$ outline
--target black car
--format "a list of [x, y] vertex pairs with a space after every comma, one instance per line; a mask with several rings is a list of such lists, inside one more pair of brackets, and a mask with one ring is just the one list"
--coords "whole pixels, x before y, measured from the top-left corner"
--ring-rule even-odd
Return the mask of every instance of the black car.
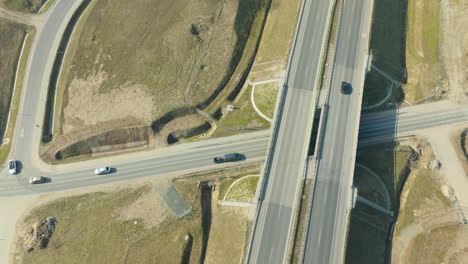
[[341, 94], [351, 94], [352, 92], [352, 88], [351, 84], [348, 83], [343, 81], [341, 85]]
[[229, 154], [225, 154], [222, 156], [216, 157], [212, 160], [216, 163], [221, 163], [233, 161], [238, 161], [242, 159], [243, 157], [244, 156], [238, 153], [231, 153]]

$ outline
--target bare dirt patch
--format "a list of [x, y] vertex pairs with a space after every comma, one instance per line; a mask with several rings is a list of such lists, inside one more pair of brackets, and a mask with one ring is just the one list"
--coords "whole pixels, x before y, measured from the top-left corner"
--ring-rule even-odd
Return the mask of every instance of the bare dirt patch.
[[[68, 134], [80, 130], [84, 127], [95, 126], [109, 120], [117, 120], [121, 118], [129, 118], [141, 121], [141, 123], [148, 124], [152, 121], [151, 116], [153, 105], [153, 99], [144, 86], [134, 84], [132, 85], [128, 83], [116, 89], [103, 93], [99, 93], [98, 89], [108, 77], [103, 73], [99, 73], [93, 76], [89, 76], [86, 80], [75, 79], [71, 82], [68, 96], [69, 100], [67, 105], [64, 110], [65, 117], [63, 127], [63, 133]], [[138, 99], [137, 103], [130, 98]]]
[[162, 200], [160, 194], [154, 191], [150, 191], [142, 195], [136, 200], [132, 203], [124, 207], [118, 209], [116, 213], [118, 216], [118, 218], [124, 221], [127, 220], [142, 219], [144, 224], [146, 228], [151, 228], [156, 226], [163, 222], [164, 219], [169, 215], [169, 211]]
[[[447, 249], [453, 249], [457, 252], [464, 249], [467, 241], [465, 236], [465, 246], [456, 249], [451, 240], [452, 228], [460, 223], [460, 216], [457, 212], [457, 205], [449, 189], [445, 183], [445, 177], [440, 170], [431, 166], [431, 162], [437, 158], [433, 153], [432, 149], [428, 142], [418, 138], [414, 143], [422, 147], [423, 151], [421, 158], [413, 168], [404, 187], [400, 200], [400, 207], [398, 220], [396, 224], [393, 238], [392, 257], [392, 263], [444, 263], [444, 260], [434, 257], [448, 254], [451, 255]], [[438, 251], [433, 249], [438, 247]]]

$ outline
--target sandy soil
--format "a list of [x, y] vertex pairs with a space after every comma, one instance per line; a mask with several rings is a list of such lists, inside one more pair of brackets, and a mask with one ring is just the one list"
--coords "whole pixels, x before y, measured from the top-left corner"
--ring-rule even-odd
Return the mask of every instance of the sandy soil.
[[459, 133], [453, 133], [459, 131], [459, 129], [449, 128], [444, 127], [435, 129], [430, 132], [425, 134], [432, 147], [436, 157], [441, 162], [442, 166], [441, 170], [447, 181], [447, 185], [453, 189], [455, 197], [457, 198], [464, 212], [465, 216], [468, 216], [468, 191], [468, 177], [465, 172], [463, 161], [457, 151], [458, 146], [451, 140], [455, 135], [459, 137]]
[[[99, 73], [84, 80], [78, 79], [74, 79], [70, 85], [69, 92], [69, 101], [64, 110], [65, 120], [63, 127], [63, 133], [66, 135], [74, 131], [80, 131], [84, 127], [94, 126], [101, 123], [112, 120], [114, 121], [124, 118], [136, 119], [145, 124], [150, 124], [152, 120], [151, 116], [153, 105], [153, 99], [144, 86], [135, 84], [126, 84], [116, 89], [103, 93], [98, 92], [102, 82], [109, 78], [103, 73]], [[119, 123], [120, 128], [125, 125]], [[137, 98], [138, 102], [133, 101]]]
[[12, 241], [15, 241], [15, 230], [17, 219], [21, 217], [22, 214], [34, 205], [34, 203], [37, 199], [37, 196], [25, 196], [23, 197], [17, 197], [1, 198], [0, 201], [0, 263], [9, 263], [9, 252], [14, 252], [14, 245], [17, 243], [12, 243]]
[[441, 49], [442, 59], [449, 82], [449, 89], [448, 96], [450, 100], [459, 103], [468, 103], [468, 99], [466, 95], [468, 91], [468, 85], [466, 85], [468, 78], [468, 26], [468, 0], [449, 0], [449, 1], [440, 1], [441, 9], [441, 29], [442, 35], [441, 42]]
[[[441, 142], [428, 137], [430, 144], [424, 140], [418, 139], [410, 144], [416, 144], [415, 149], [423, 148], [423, 154], [420, 160], [415, 164], [402, 192], [400, 200], [400, 212], [392, 243], [392, 263], [413, 263], [415, 255], [423, 256], [428, 252], [415, 252], [415, 249], [423, 249], [425, 245], [415, 239], [424, 234], [423, 243], [426, 243], [430, 238], [426, 235], [431, 231], [448, 226], [458, 224], [458, 218], [452, 206], [447, 206], [446, 198], [454, 198], [444, 191], [449, 187], [443, 184], [446, 180], [444, 176], [448, 170], [433, 171], [428, 175], [427, 166], [432, 160], [437, 159], [442, 161], [442, 169], [446, 166], [444, 163], [446, 159], [440, 160], [440, 155], [447, 155], [448, 159], [452, 158], [449, 153], [450, 146], [441, 149]], [[418, 180], [417, 177], [429, 177], [433, 178], [429, 182]], [[433, 191], [442, 193], [450, 197], [443, 198], [443, 196], [436, 195]], [[453, 182], [453, 178], [447, 181], [448, 182]], [[417, 185], [417, 183], [424, 183], [424, 185]]]

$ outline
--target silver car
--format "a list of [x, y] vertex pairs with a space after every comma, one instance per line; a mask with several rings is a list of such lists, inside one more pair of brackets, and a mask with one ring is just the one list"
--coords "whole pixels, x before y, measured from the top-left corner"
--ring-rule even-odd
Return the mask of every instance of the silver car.
[[94, 173], [96, 174], [94, 175], [102, 175], [111, 173], [111, 170], [113, 170], [109, 167], [101, 167], [103, 168], [99, 168], [95, 169]]
[[36, 176], [38, 177], [32, 177], [29, 179], [29, 183], [32, 184], [40, 184], [44, 182], [45, 180], [45, 178], [41, 176]]

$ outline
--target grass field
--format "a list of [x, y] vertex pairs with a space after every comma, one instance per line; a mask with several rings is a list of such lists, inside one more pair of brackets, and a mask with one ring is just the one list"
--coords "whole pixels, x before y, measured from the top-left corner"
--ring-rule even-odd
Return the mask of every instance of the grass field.
[[[201, 103], [215, 91], [220, 83], [234, 71], [246, 41], [258, 1], [222, 2], [211, 0], [181, 1], [161, 1], [156, 4], [150, 0], [124, 1], [115, 1], [103, 0], [91, 4], [89, 13], [81, 18], [85, 20], [78, 30], [79, 38], [71, 41], [73, 52], [68, 60], [63, 66], [66, 70], [62, 72], [62, 80], [58, 88], [58, 96], [63, 88], [63, 133], [67, 133], [85, 125], [90, 125], [128, 115], [149, 124], [164, 114], [180, 107], [188, 107]], [[102, 103], [101, 115], [89, 116], [86, 111], [94, 109]], [[88, 95], [96, 99], [89, 102]]]
[[[14, 126], [16, 119], [17, 110], [19, 102], [24, 71], [27, 55], [22, 57], [25, 58], [20, 62], [18, 62], [22, 47], [25, 35], [26, 26], [0, 21], [0, 48], [0, 92], [2, 96], [0, 96], [0, 164], [5, 160], [8, 154], [11, 144], [1, 144], [4, 139], [11, 141]], [[18, 63], [20, 63], [17, 83], [18, 89], [14, 89], [15, 76]], [[8, 116], [11, 110], [12, 116], [10, 126], [7, 127]], [[28, 42], [25, 49], [28, 50], [30, 43]]]
[[350, 222], [349, 232], [347, 244], [346, 259], [346, 264], [370, 264], [385, 263], [385, 254], [386, 232], [377, 228], [371, 226], [361, 219], [352, 216]]
[[265, 84], [255, 85], [255, 92], [254, 94], [255, 102], [260, 111], [268, 117], [273, 119], [277, 96], [279, 88], [278, 87], [279, 83], [275, 82]]
[[[24, 12], [37, 12], [47, 0], [0, 0], [0, 6], [2, 6], [11, 9]], [[55, 0], [49, 0], [49, 2], [53, 2]]]
[[[180, 219], [176, 219], [165, 206], [157, 189], [157, 183], [132, 185], [112, 191], [87, 193], [55, 199], [34, 209], [21, 221], [16, 253], [16, 263], [45, 263], [49, 264], [63, 263], [197, 263], [201, 260], [203, 237], [207, 234], [206, 254], [204, 263], [239, 263], [243, 256], [248, 231], [247, 210], [243, 208], [220, 207], [217, 203], [218, 191], [213, 191], [210, 199], [203, 201], [201, 192], [196, 183], [202, 178], [196, 178], [179, 180], [172, 183], [177, 191], [193, 209], [191, 213]], [[55, 216], [58, 220], [54, 233], [50, 239], [46, 249], [36, 249], [29, 253], [25, 253], [31, 239], [29, 230], [34, 223], [49, 216]], [[231, 173], [243, 173], [237, 169], [210, 175], [219, 185], [224, 182], [217, 177]], [[208, 217], [208, 231], [204, 229], [202, 222]], [[211, 208], [206, 215], [203, 208]], [[186, 240], [187, 234], [191, 239]]]
[[[366, 170], [356, 166], [354, 184], [358, 189], [358, 194], [363, 197], [385, 207], [385, 191], [381, 188], [385, 187], [390, 195], [391, 210], [394, 211], [398, 208], [401, 191], [411, 167], [411, 160], [415, 155], [411, 148], [403, 145], [399, 145], [395, 142], [390, 142], [364, 147], [358, 149], [356, 163], [366, 166], [376, 174], [384, 184], [384, 186], [372, 175]], [[346, 263], [352, 264], [356, 263], [373, 264], [386, 263], [386, 253], [387, 247], [390, 247], [387, 233], [391, 224], [395, 219], [363, 204], [357, 202], [356, 207], [352, 210], [349, 235], [348, 239], [346, 255]]]
[[249, 85], [245, 91], [241, 96], [237, 102], [233, 104], [235, 108], [232, 112], [230, 112], [223, 118], [218, 122], [216, 130], [212, 137], [219, 137], [232, 135], [242, 133], [250, 132], [269, 128], [270, 123], [258, 115], [255, 111], [250, 101], [251, 91], [252, 87]]
[[271, 8], [264, 31], [264, 36], [261, 43], [256, 60], [257, 63], [263, 63], [273, 61], [279, 59], [285, 60], [289, 54], [290, 46], [296, 23], [299, 9], [300, 1], [296, 0], [273, 0], [271, 4]]
[[[382, 0], [376, 0], [374, 4], [374, 14], [371, 32], [371, 37], [370, 48], [372, 53], [373, 59], [372, 63], [390, 76], [396, 81], [400, 82], [404, 82], [405, 54], [405, 24], [404, 9], [405, 11], [404, 1]], [[365, 83], [363, 101], [365, 105], [371, 105], [376, 103], [385, 97], [388, 84], [387, 80], [383, 78], [377, 77], [378, 73], [371, 71], [368, 75]], [[392, 101], [397, 102], [402, 102], [402, 97], [397, 97]], [[398, 90], [394, 92], [398, 93]]]
[[365, 147], [358, 149], [356, 162], [369, 168], [378, 175], [379, 175], [381, 180], [385, 183], [386, 187], [390, 194], [393, 206], [397, 205], [402, 188], [407, 176], [408, 171], [410, 167], [410, 158], [415, 155], [415, 154], [410, 147], [391, 142]]
[[[247, 202], [251, 201], [255, 194], [259, 177], [250, 177], [240, 181], [233, 186], [230, 190], [226, 197], [226, 200], [241, 201]], [[220, 197], [220, 199], [224, 199], [224, 195], [223, 197]]]
[[406, 63], [408, 71], [408, 83], [403, 86], [405, 94], [405, 100], [414, 103], [419, 101], [431, 95], [438, 85], [440, 89], [441, 69], [439, 62], [440, 25], [440, 0], [410, 0], [408, 3], [408, 21], [406, 51]]
[[[405, 102], [413, 104], [419, 102], [433, 93], [436, 86], [440, 86], [441, 75], [439, 61], [440, 23], [439, 0], [430, 0], [426, 1], [420, 0], [399, 1], [385, 0], [376, 0], [374, 8], [374, 19], [370, 46], [373, 57], [373, 64], [390, 76], [394, 80], [404, 85], [394, 87], [393, 95], [387, 103], [398, 104]], [[365, 84], [364, 105], [372, 105], [383, 99], [387, 93], [388, 80], [380, 76], [376, 71], [372, 70], [368, 75]]]

